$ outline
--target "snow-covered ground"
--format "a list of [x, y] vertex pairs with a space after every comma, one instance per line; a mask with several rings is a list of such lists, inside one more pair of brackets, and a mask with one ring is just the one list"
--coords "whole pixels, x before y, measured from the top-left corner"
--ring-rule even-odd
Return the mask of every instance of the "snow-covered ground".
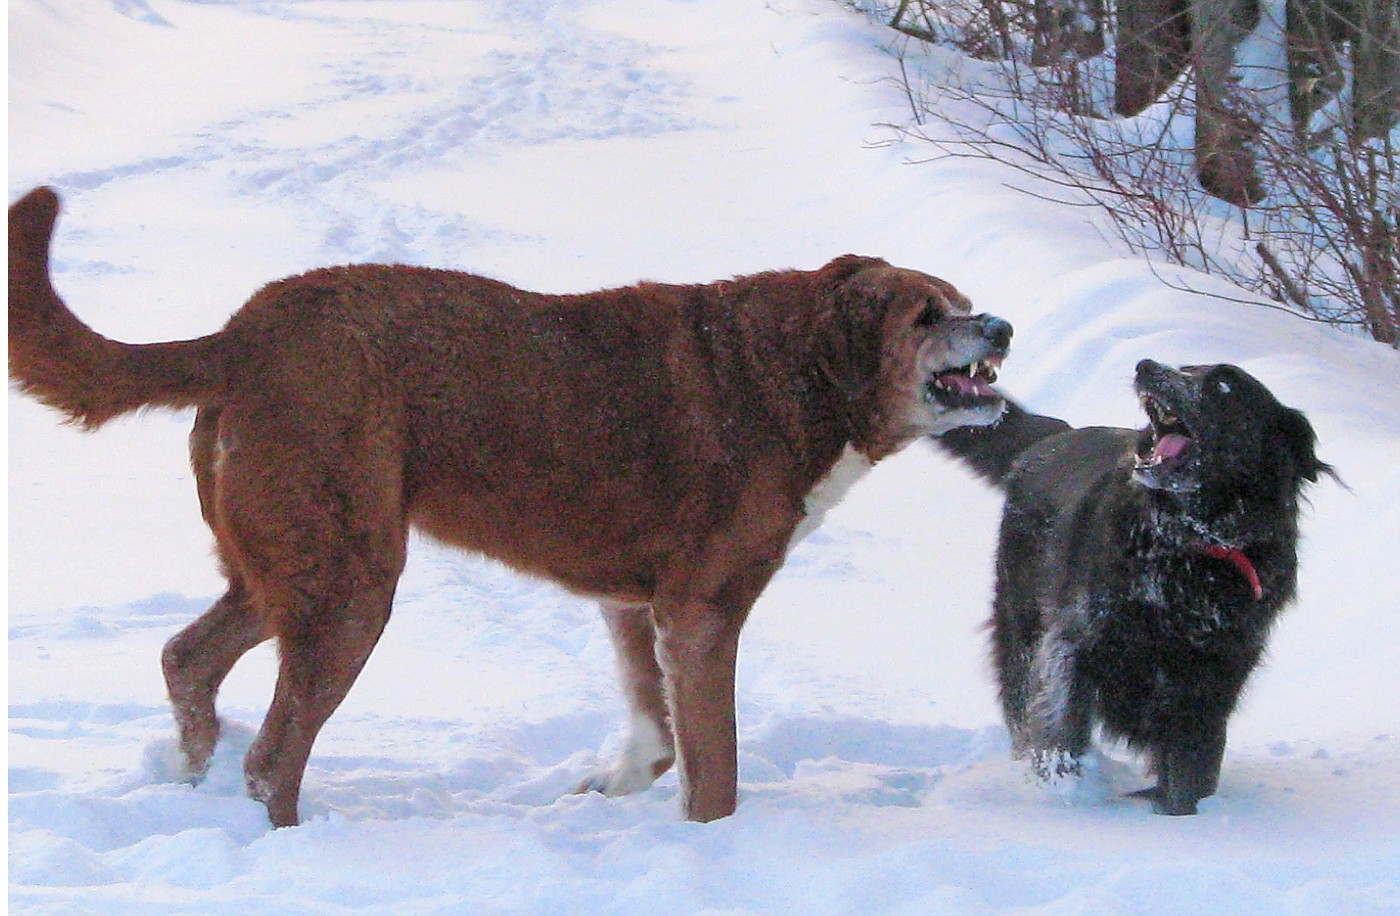
[[1080, 423], [1139, 424], [1129, 381], [1136, 360], [1240, 363], [1309, 415], [1349, 490], [1327, 480], [1314, 488], [1304, 527], [1301, 586], [1234, 721], [1220, 792], [1193, 818], [1160, 818], [1120, 793], [1144, 784], [1135, 762], [1115, 750], [1082, 785], [1040, 786], [1008, 754], [984, 647], [997, 495], [920, 444], [878, 468], [793, 556], [753, 613], [740, 659], [741, 806], [736, 816], [703, 826], [679, 820], [674, 775], [625, 800], [565, 793], [619, 743], [622, 714], [603, 626], [589, 604], [480, 560], [416, 541], [391, 626], [355, 690], [321, 735], [306, 776], [302, 826], [274, 832], [242, 790], [239, 762], [270, 696], [275, 656], [266, 646], [244, 660], [221, 695], [230, 733], [209, 780], [196, 789], [171, 781], [172, 730], [157, 664], [161, 644], [221, 592], [183, 450], [190, 416], [148, 413], [84, 436], [12, 393], [9, 399], [9, 903], [15, 911], [66, 913], [1178, 913], [1400, 913], [1400, 360], [1395, 352], [1269, 310], [1174, 291], [1096, 231], [1091, 214], [1006, 190], [1007, 174], [986, 163], [905, 164], [931, 151], [884, 143], [907, 114], [881, 30], [827, 0], [10, 0], [10, 197], [49, 183], [66, 195], [54, 256], [59, 287], [82, 317], [106, 334], [138, 342], [213, 331], [261, 282], [318, 265], [375, 259], [458, 267], [542, 290], [579, 290], [637, 280], [696, 281], [782, 266], [810, 268], [851, 250], [941, 275], [1019, 329], [1004, 387], [1030, 406]]

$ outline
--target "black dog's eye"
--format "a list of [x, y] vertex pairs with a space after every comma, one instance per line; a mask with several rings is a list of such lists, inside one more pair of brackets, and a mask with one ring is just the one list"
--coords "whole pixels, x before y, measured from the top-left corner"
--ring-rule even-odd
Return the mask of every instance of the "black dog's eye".
[[1203, 385], [1213, 392], [1223, 395], [1231, 395], [1235, 390], [1235, 381], [1233, 374], [1223, 369], [1217, 369], [1208, 373], [1203, 381]]

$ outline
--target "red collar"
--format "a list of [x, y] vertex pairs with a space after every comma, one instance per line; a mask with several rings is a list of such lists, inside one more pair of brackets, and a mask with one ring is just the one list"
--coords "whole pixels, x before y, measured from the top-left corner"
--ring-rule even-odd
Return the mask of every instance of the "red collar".
[[1256, 569], [1253, 563], [1243, 551], [1237, 548], [1220, 545], [1208, 545], [1203, 548], [1205, 553], [1212, 557], [1229, 561], [1248, 582], [1255, 600], [1260, 600], [1263, 596], [1263, 589]]

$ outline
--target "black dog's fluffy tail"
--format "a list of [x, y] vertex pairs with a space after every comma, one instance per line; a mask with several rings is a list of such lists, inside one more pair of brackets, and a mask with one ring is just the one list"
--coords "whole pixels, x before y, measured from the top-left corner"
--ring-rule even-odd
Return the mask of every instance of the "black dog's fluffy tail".
[[929, 438], [940, 448], [958, 458], [991, 483], [1001, 486], [1015, 460], [1025, 449], [1042, 439], [1072, 429], [1068, 423], [1056, 418], [1030, 413], [1011, 401], [1006, 399], [1005, 413], [996, 424], [988, 426], [956, 428], [940, 436]]

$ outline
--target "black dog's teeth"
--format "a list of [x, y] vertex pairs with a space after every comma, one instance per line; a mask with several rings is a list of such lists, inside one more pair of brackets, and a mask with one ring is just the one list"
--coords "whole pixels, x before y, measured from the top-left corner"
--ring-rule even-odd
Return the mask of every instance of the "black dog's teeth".
[[1147, 393], [1139, 393], [1140, 403], [1149, 420], [1149, 427], [1139, 440], [1135, 455], [1135, 465], [1140, 471], [1180, 459], [1187, 449], [1192, 447], [1192, 433], [1185, 423], [1158, 399]]
[[1140, 401], [1147, 416], [1159, 433], [1164, 433], [1176, 431], [1184, 431], [1185, 428], [1178, 417], [1171, 413], [1157, 400], [1148, 395], [1144, 394], [1140, 396]]

